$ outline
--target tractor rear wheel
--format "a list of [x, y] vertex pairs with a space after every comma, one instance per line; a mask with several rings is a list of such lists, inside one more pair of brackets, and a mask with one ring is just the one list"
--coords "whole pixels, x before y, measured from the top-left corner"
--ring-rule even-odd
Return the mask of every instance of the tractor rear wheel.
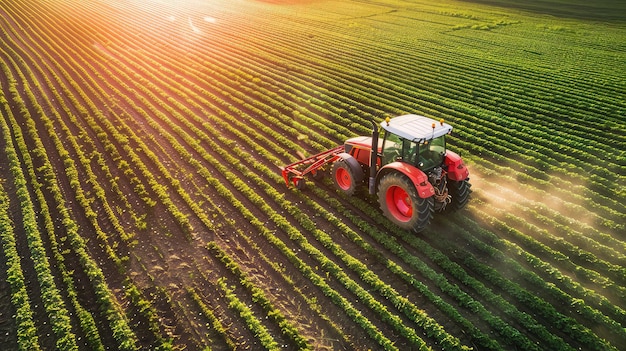
[[470, 189], [471, 185], [467, 179], [462, 181], [452, 181], [450, 180], [447, 182], [449, 194], [451, 197], [451, 201], [446, 207], [446, 211], [453, 212], [462, 209], [468, 202], [471, 191]]
[[420, 198], [417, 193], [415, 186], [407, 177], [397, 171], [383, 176], [379, 184], [378, 191], [378, 195], [380, 207], [385, 216], [401, 228], [418, 233], [424, 230], [430, 222], [433, 216], [434, 210], [434, 201], [433, 197], [425, 198]]
[[363, 173], [359, 164], [358, 161], [348, 154], [345, 154], [342, 158], [333, 163], [332, 176], [337, 188], [349, 196], [353, 195], [359, 182], [363, 179]]

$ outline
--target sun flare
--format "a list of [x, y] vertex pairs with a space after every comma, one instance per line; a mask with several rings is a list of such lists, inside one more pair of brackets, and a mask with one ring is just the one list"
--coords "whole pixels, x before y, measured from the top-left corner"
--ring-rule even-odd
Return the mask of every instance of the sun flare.
[[155, 28], [160, 32], [165, 32], [185, 34], [186, 33], [195, 36], [204, 36], [210, 33], [210, 26], [219, 23], [220, 9], [224, 8], [223, 4], [219, 0], [210, 2], [197, 0], [130, 0], [131, 6], [126, 5], [127, 8], [135, 8], [145, 15], [143, 21], [155, 24]]

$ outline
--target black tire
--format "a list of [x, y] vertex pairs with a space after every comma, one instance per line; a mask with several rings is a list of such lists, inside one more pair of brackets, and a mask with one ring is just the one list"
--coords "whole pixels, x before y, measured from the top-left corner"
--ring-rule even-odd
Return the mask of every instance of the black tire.
[[324, 170], [320, 169], [318, 169], [316, 170], [311, 172], [311, 177], [315, 180], [321, 180], [325, 177], [325, 173]]
[[340, 155], [342, 158], [333, 163], [332, 176], [336, 187], [347, 195], [351, 197], [354, 193], [358, 184], [363, 180], [363, 173], [358, 161], [348, 154], [344, 153]]
[[425, 198], [420, 198], [417, 193], [415, 186], [406, 176], [398, 172], [393, 172], [383, 176], [378, 187], [378, 194], [379, 204], [383, 214], [395, 224], [404, 229], [418, 233], [424, 230], [428, 225], [433, 217], [434, 211], [434, 201], [433, 197]]
[[306, 183], [305, 179], [301, 178], [299, 178], [294, 180], [294, 184], [297, 189], [302, 191], [303, 190], [306, 188]]
[[449, 195], [451, 196], [451, 201], [446, 207], [446, 212], [452, 212], [457, 211], [465, 207], [469, 199], [471, 191], [470, 189], [471, 185], [467, 179], [462, 181], [452, 181], [450, 180], [447, 182]]

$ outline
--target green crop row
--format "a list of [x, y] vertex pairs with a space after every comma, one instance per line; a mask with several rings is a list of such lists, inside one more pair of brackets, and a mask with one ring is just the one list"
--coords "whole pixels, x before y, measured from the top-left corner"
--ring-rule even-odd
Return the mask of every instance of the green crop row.
[[[514, 284], [499, 277], [494, 269], [481, 264], [480, 270], [473, 269], [490, 280], [495, 285], [508, 292], [523, 304], [541, 313], [546, 318], [554, 323], [553, 325], [567, 333], [592, 349], [602, 349], [607, 346], [589, 329], [582, 326], [573, 319], [557, 312], [555, 308], [537, 297], [531, 292], [525, 291]], [[608, 318], [596, 310], [590, 308], [584, 303], [584, 299], [575, 302], [586, 316], [596, 323], [601, 323], [619, 338], [626, 340], [626, 332], [619, 323]], [[524, 235], [518, 229], [509, 226], [504, 222], [500, 220], [483, 213], [484, 217], [494, 226], [496, 230], [517, 236]], [[525, 260], [529, 262], [531, 266], [536, 267], [546, 268], [545, 264], [542, 264], [538, 258], [525, 251], [522, 251]], [[559, 252], [544, 246], [544, 250], [548, 251], [558, 260], [567, 259]], [[466, 256], [467, 261], [471, 259], [471, 256]], [[529, 236], [526, 240], [534, 241]]]
[[[336, 55], [332, 56], [335, 71], [347, 66], [358, 64], [363, 60], [368, 63], [359, 66], [359, 72], [368, 72], [377, 75], [393, 75], [401, 79], [394, 81], [394, 86], [403, 85], [419, 89], [423, 87], [422, 82], [436, 83], [437, 91], [452, 92], [456, 97], [464, 98], [466, 92], [474, 94], [478, 92], [490, 96], [495, 92], [497, 94], [510, 79], [509, 74], [513, 74], [524, 77], [532, 75], [532, 87], [524, 86], [520, 89], [518, 84], [523, 84], [526, 80], [516, 80], [516, 90], [521, 91], [516, 94], [508, 94], [506, 101], [519, 101], [524, 98], [526, 103], [531, 98], [549, 101], [546, 97], [552, 96], [558, 86], [559, 96], [568, 96], [570, 90], [569, 86], [565, 85], [556, 86], [552, 78], [547, 80], [545, 75], [538, 75], [534, 72], [512, 67], [506, 67], [506, 72], [503, 72], [503, 67], [487, 62], [477, 67], [462, 65], [466, 57], [458, 56], [455, 51], [453, 60], [446, 60], [450, 56], [448, 52], [434, 51], [442, 48], [422, 47], [423, 51], [412, 52], [413, 60], [397, 60], [396, 64], [392, 65], [385, 64], [393, 55], [388, 53], [398, 50], [386, 42], [377, 43], [374, 51], [380, 51], [381, 55], [374, 54], [371, 49], [365, 50], [351, 50], [349, 55], [343, 54], [351, 48], [357, 48], [363, 45], [363, 41], [353, 40], [346, 38], [337, 38], [343, 41], [344, 45], [338, 45], [334, 42], [326, 47], [322, 47], [325, 52], [336, 51]], [[287, 49], [297, 44], [292, 37], [275, 31], [266, 34], [269, 41], [282, 42]], [[578, 124], [570, 123], [569, 127], [580, 130], [580, 135], [587, 139], [588, 130], [583, 127], [581, 121], [588, 125], [590, 117], [587, 109]], [[316, 52], [321, 50], [317, 45], [314, 50], [306, 46], [296, 46], [302, 51], [298, 57], [307, 59], [318, 56]], [[570, 94], [570, 101], [575, 101], [577, 105], [582, 100], [588, 99], [589, 106], [597, 106], [596, 102], [576, 91]], [[411, 76], [406, 74], [417, 64], [420, 68], [420, 80], [416, 81], [402, 78]], [[384, 67], [384, 72], [373, 71], [372, 67]], [[334, 25], [334, 29], [344, 33], [345, 29]], [[430, 80], [430, 72], [436, 73], [435, 80]], [[431, 56], [436, 55], [444, 60], [432, 60]], [[604, 121], [604, 111], [601, 111], [599, 121]], [[471, 76], [471, 79], [457, 79], [465, 76]], [[598, 129], [602, 129], [603, 123], [597, 123]], [[505, 73], [506, 80], [502, 79], [502, 73]], [[373, 66], [372, 62], [381, 63]], [[493, 87], [498, 89], [486, 90]], [[317, 30], [312, 27], [306, 29]]]
[[224, 293], [225, 298], [229, 301], [229, 307], [237, 311], [242, 318], [246, 321], [251, 332], [259, 339], [262, 346], [267, 350], [280, 350], [281, 346], [275, 341], [267, 329], [263, 325], [246, 304], [239, 300], [234, 291], [234, 286], [232, 287], [227, 286], [225, 278], [220, 278], [216, 283], [217, 285]]
[[[435, 107], [438, 105], [439, 101], [436, 101], [435, 99], [433, 106]], [[595, 205], [593, 206], [597, 206], [598, 202], [594, 201], [590, 201]], [[527, 166], [525, 165], [521, 165], [520, 163], [520, 168], [527, 168]], [[498, 144], [490, 143], [491, 146], [496, 145]], [[545, 140], [549, 140], [551, 138], [544, 138]], [[337, 86], [341, 86], [341, 84], [337, 84]], [[615, 213], [617, 216], [617, 213], [616, 212], [612, 212]], [[308, 78], [306, 79], [310, 79], [309, 75]], [[496, 157], [499, 157], [497, 154]], [[531, 159], [529, 162], [532, 161]], [[361, 86], [361, 84], [358, 85]], [[468, 145], [470, 145], [469, 143]]]
[[[390, 228], [389, 224], [379, 216], [375, 216], [378, 222], [387, 225], [390, 231], [419, 250], [438, 265], [454, 279], [459, 280], [472, 289], [478, 297], [472, 298], [468, 292], [460, 292], [458, 287], [449, 284], [439, 276], [426, 270], [425, 274], [437, 284], [441, 290], [457, 300], [460, 305], [481, 317], [496, 331], [503, 337], [503, 343], [514, 345], [521, 345], [528, 350], [538, 348], [530, 339], [517, 329], [511, 326], [500, 317], [494, 316], [492, 312], [481, 306], [480, 298], [484, 301], [484, 306], [496, 306], [499, 311], [504, 311], [510, 318], [514, 318], [523, 325], [532, 329], [544, 330], [541, 336], [549, 340], [555, 338], [549, 334], [536, 321], [530, 320], [524, 314], [519, 312], [505, 300], [474, 279], [460, 267], [447, 260], [424, 241], [409, 234], [401, 231], [396, 228]], [[366, 213], [373, 215], [375, 210], [362, 202], [355, 199], [352, 203]], [[409, 261], [415, 266], [420, 261], [413, 258]]]
[[[607, 298], [588, 288], [584, 287], [581, 283], [562, 273], [552, 265], [521, 249], [518, 245], [497, 236], [492, 232], [480, 227], [474, 222], [468, 218], [460, 217], [454, 221], [465, 230], [458, 232], [469, 244], [476, 248], [484, 255], [511, 266], [513, 271], [518, 272], [519, 276], [536, 288], [535, 292], [543, 292], [552, 299], [556, 299], [563, 304], [570, 306], [579, 305], [578, 313], [590, 321], [606, 324], [608, 329], [615, 325], [616, 320], [624, 319], [624, 313], [621, 308], [611, 303]], [[555, 278], [558, 284], [546, 284], [545, 279], [540, 275], [547, 275]], [[514, 252], [516, 256], [524, 256], [523, 262], [518, 262], [505, 254]], [[533, 267], [538, 269], [537, 273], [525, 268], [525, 263], [530, 263]], [[614, 316], [613, 321], [607, 322], [607, 316]], [[586, 301], [586, 305], [580, 305], [580, 301]], [[570, 291], [569, 295], [566, 291]]]
[[[80, 206], [83, 207], [85, 215], [95, 229], [98, 237], [106, 243], [109, 237], [100, 228], [97, 221], [97, 215], [91, 206], [95, 199], [88, 197], [88, 194], [82, 189], [79, 179], [79, 173], [74, 160], [64, 146], [56, 131], [52, 122], [44, 113], [41, 106], [36, 103], [36, 100], [31, 90], [25, 89], [26, 94], [33, 107], [32, 108], [38, 119], [42, 121], [65, 166], [65, 173], [69, 179], [70, 186], [75, 192], [75, 196]], [[36, 142], [40, 138], [37, 130], [36, 123], [30, 115], [29, 111], [24, 108], [21, 108], [22, 115], [26, 120], [27, 134]], [[15, 102], [23, 106], [24, 102], [19, 97], [15, 89], [14, 94]], [[115, 253], [109, 252], [110, 257], [115, 257]], [[110, 245], [107, 245], [107, 250], [111, 251]], [[39, 84], [35, 84], [37, 88], [40, 88]], [[123, 230], [119, 225], [118, 229]]]
[[[418, 248], [432, 260], [438, 264], [456, 279], [469, 287], [491, 305], [497, 306], [498, 310], [503, 311], [511, 317], [516, 319], [520, 323], [529, 331], [535, 333], [543, 339], [546, 344], [550, 343], [559, 348], [563, 347], [568, 348], [568, 346], [563, 344], [563, 340], [549, 333], [544, 326], [528, 315], [518, 310], [512, 305], [476, 279], [471, 276], [459, 266], [453, 262], [445, 255], [429, 246], [426, 242], [401, 231], [395, 230], [394, 233], [414, 247]], [[508, 330], [504, 336], [509, 339], [523, 338], [522, 334], [517, 331], [512, 333]], [[484, 277], [487, 282], [491, 279], [499, 279], [499, 281], [506, 282], [496, 272], [490, 276]], [[517, 341], [517, 344], [524, 344], [529, 348], [534, 348], [533, 343], [527, 339], [524, 343], [521, 339]], [[523, 294], [524, 290], [519, 288], [515, 288], [518, 293]], [[363, 206], [359, 201], [355, 200], [356, 205]], [[582, 327], [578, 324], [578, 328]]]
[[[7, 281], [11, 288], [11, 302], [15, 309], [16, 313], [15, 317], [17, 329], [17, 337], [18, 345], [20, 350], [41, 350], [39, 343], [38, 337], [27, 289], [26, 288], [25, 279], [20, 260], [20, 256], [17, 250], [14, 227], [9, 214], [9, 198], [2, 185], [5, 180], [0, 181], [0, 237], [2, 241], [3, 254], [6, 261], [6, 269]], [[11, 139], [10, 133], [6, 123], [3, 117], [2, 124], [3, 139], [8, 144], [3, 151], [9, 154], [12, 150], [15, 154], [14, 148], [8, 143]], [[6, 108], [8, 103], [2, 94], [0, 97], [3, 115], [7, 112]]]
[[[548, 209], [538, 211], [534, 208], [538, 206], [529, 202], [525, 204], [510, 203], [511, 208], [516, 210], [517, 216], [508, 215], [499, 210], [495, 210], [506, 217], [509, 222], [518, 228], [526, 227], [525, 233], [532, 233], [521, 241], [527, 248], [531, 248], [536, 251], [546, 251], [542, 248], [549, 247], [551, 257], [553, 252], [559, 251], [562, 257], [571, 256], [573, 260], [580, 262], [580, 267], [576, 269], [582, 277], [586, 276], [592, 281], [601, 275], [597, 272], [603, 272], [607, 277], [598, 278], [597, 285], [608, 286], [613, 284], [600, 283], [600, 279], [606, 282], [608, 276], [620, 283], [623, 279], [622, 267], [600, 258], [602, 255], [618, 262], [624, 259], [618, 252], [622, 244], [610, 236], [608, 241], [605, 235], [595, 235], [589, 234], [583, 235], [583, 231], [572, 231], [571, 226], [567, 227], [546, 216], [552, 210]], [[527, 189], [528, 192], [534, 192], [548, 196], [542, 191]], [[493, 195], [488, 195], [490, 199], [505, 201]], [[583, 264], [594, 269], [583, 268]], [[484, 192], [479, 191], [477, 195], [481, 196]], [[538, 224], [546, 229], [538, 229]], [[554, 217], [559, 217], [555, 212]], [[532, 248], [527, 244], [532, 243]], [[594, 236], [597, 240], [591, 240]], [[527, 221], [535, 224], [531, 225]], [[533, 239], [528, 239], [531, 235]]]
[[274, 307], [270, 299], [265, 295], [264, 291], [254, 285], [254, 283], [247, 279], [235, 261], [230, 258], [227, 253], [222, 250], [213, 242], [207, 243], [207, 249], [215, 254], [218, 259], [236, 276], [240, 279], [240, 285], [247, 289], [251, 293], [253, 301], [259, 304], [270, 319], [278, 324], [283, 334], [295, 344], [298, 350], [309, 350], [313, 348], [299, 333], [296, 327], [287, 321], [283, 314]]
[[[56, 261], [56, 265], [62, 276], [65, 286], [66, 293], [69, 298], [76, 313], [91, 349], [96, 350], [104, 350], [92, 315], [78, 302], [77, 293], [71, 275], [65, 267], [63, 255], [60, 253], [54, 231], [54, 225], [50, 213], [48, 205], [41, 189], [41, 185], [38, 183], [37, 178], [32, 166], [31, 160], [27, 153], [23, 153], [24, 160], [31, 165], [27, 167], [33, 188], [40, 207], [39, 215], [43, 220], [45, 230], [49, 236], [49, 240], [52, 253]], [[53, 177], [52, 172], [45, 166], [45, 170], [41, 170], [45, 178]], [[22, 139], [18, 137], [22, 151], [26, 150], [21, 143]], [[35, 155], [41, 154], [38, 150], [32, 150]], [[11, 112], [6, 108], [5, 110], [8, 116]]]
[[[127, 242], [132, 239], [132, 234], [128, 234], [122, 227], [117, 216], [108, 204], [105, 191], [97, 180], [91, 165], [91, 157], [97, 157], [97, 163], [107, 176], [108, 181], [118, 197], [127, 203], [127, 209], [130, 206], [118, 186], [116, 180], [111, 174], [105, 162], [99, 153], [93, 152], [89, 158], [78, 144], [70, 128], [78, 128], [77, 134], [82, 142], [91, 142], [86, 131], [81, 128], [73, 109], [82, 117], [91, 120], [88, 116], [88, 112], [69, 89], [62, 79], [55, 72], [39, 53], [44, 51], [39, 44], [34, 44], [38, 46], [33, 50], [33, 56], [38, 58], [41, 66], [35, 66], [34, 70], [42, 77], [41, 83], [46, 83], [42, 86], [37, 80], [33, 82], [40, 91], [44, 90], [53, 97], [47, 99], [43, 107], [50, 107], [52, 114], [56, 117], [61, 129], [68, 135], [68, 139], [72, 144], [79, 160], [84, 167], [84, 172], [88, 175], [87, 183], [91, 185], [96, 196], [101, 202], [107, 216], [122, 239]], [[82, 98], [94, 110], [93, 104], [88, 99], [84, 99], [84, 95], [68, 73], [60, 68], [58, 69], [71, 84]], [[60, 115], [52, 106], [50, 99], [60, 104], [70, 122], [70, 126], [63, 122]], [[44, 123], [50, 133], [56, 133], [54, 123], [46, 119]], [[58, 91], [52, 81], [43, 72], [43, 68], [47, 70], [63, 93], [63, 97]], [[138, 222], [139, 218], [133, 212], [132, 217]], [[65, 103], [66, 98], [71, 103], [71, 107]], [[40, 40], [44, 43], [50, 40]], [[105, 149], [109, 149], [108, 144]]]
[[[322, 312], [322, 308], [315, 297], [309, 297], [296, 285], [290, 276], [290, 272], [285, 270], [285, 267], [282, 262], [276, 262], [276, 260], [266, 256], [262, 249], [257, 244], [261, 244], [255, 234], [244, 231], [240, 225], [234, 221], [229, 221], [229, 227], [226, 229], [229, 234], [227, 236], [227, 242], [230, 242], [231, 237], [243, 238], [247, 244], [251, 247], [262, 261], [270, 267], [273, 273], [280, 275], [285, 282], [289, 284], [289, 290], [292, 294], [296, 294], [305, 300], [307, 308], [311, 309], [330, 325], [334, 325], [334, 329], [338, 334], [342, 334], [344, 340], [349, 341], [349, 335], [345, 335], [343, 330], [336, 326], [332, 320]], [[218, 206], [213, 202], [216, 198], [204, 194], [204, 198], [209, 205], [215, 208], [220, 217], [227, 215], [222, 207]]]
[[25, 283], [24, 274], [21, 267], [19, 254], [16, 247], [15, 236], [12, 223], [8, 214], [9, 200], [0, 183], [0, 235], [2, 240], [3, 254], [6, 258], [6, 269], [7, 281], [11, 288], [11, 302], [15, 309], [15, 321], [17, 329], [17, 339], [19, 350], [41, 350], [39, 343], [36, 326], [33, 319], [33, 315]]
[[[440, 105], [441, 101], [438, 99], [436, 97], [434, 101], [433, 99], [433, 107], [436, 108]], [[346, 83], [344, 84], [336, 84], [336, 86], [345, 86], [345, 84], [349, 84], [351, 82], [346, 77], [346, 81], [341, 83]], [[551, 135], [549, 136], [551, 137], [542, 137], [541, 140], [546, 141], [553, 139]], [[362, 81], [358, 84], [359, 89], [368, 82]], [[600, 172], [604, 172], [606, 170], [603, 168], [596, 168], [596, 171]], [[311, 80], [311, 74], [307, 70], [307, 78], [305, 78]], [[523, 153], [519, 153], [517, 154], [524, 155], [524, 153], [528, 151], [528, 148], [524, 148], [526, 149], [520, 150], [524, 152]], [[368, 96], [374, 99], [376, 99], [376, 95], [375, 97], [373, 92], [372, 94]], [[490, 125], [490, 127], [488, 128], [498, 128], [498, 125]], [[502, 140], [499, 140], [499, 143], [495, 144], [490, 144], [496, 146], [500, 144]], [[481, 123], [485, 123], [482, 121], [488, 122], [488, 120], [481, 119]], [[388, 99], [386, 98], [385, 102], [388, 102]], [[571, 149], [576, 151], [578, 153], [577, 149]], [[471, 117], [472, 117], [471, 114], [469, 115], [465, 115]], [[564, 143], [562, 143], [558, 145], [564, 145]], [[420, 91], [420, 96], [423, 95]], [[536, 159], [537, 158], [533, 158], [531, 161]], [[568, 140], [565, 144], [570, 142]], [[394, 88], [397, 90], [397, 87]], [[529, 166], [525, 166], [526, 168]], [[480, 124], [477, 125], [480, 126]], [[378, 95], [380, 94], [375, 94]], [[404, 100], [399, 100], [402, 101]], [[586, 143], [585, 146], [587, 145]], [[572, 174], [574, 173], [569, 173]]]
[[161, 331], [162, 324], [160, 322], [158, 313], [155, 308], [146, 298], [137, 286], [127, 277], [123, 285], [126, 287], [125, 292], [130, 301], [137, 307], [139, 313], [143, 315], [148, 321], [150, 331], [155, 335], [158, 345], [154, 351], [159, 351], [174, 350], [172, 337], [168, 338], [164, 337]]
[[[16, 189], [17, 200], [20, 204], [24, 231], [39, 284], [42, 302], [46, 311], [54, 332], [57, 338], [56, 347], [63, 350], [78, 350], [75, 335], [72, 331], [69, 315], [62, 297], [53, 275], [38, 225], [35, 206], [32, 201], [23, 167], [15, 149], [11, 147], [6, 149], [9, 165]], [[16, 104], [16, 108], [22, 113], [21, 117], [29, 121], [30, 115], [17, 90], [17, 86], [8, 86], [12, 102]], [[5, 140], [11, 140], [11, 136], [5, 132]], [[3, 72], [7, 72], [8, 68], [3, 64]], [[32, 94], [27, 90], [28, 95], [32, 100]], [[25, 169], [33, 169], [31, 165]], [[8, 126], [4, 123], [5, 130]], [[21, 136], [15, 136], [18, 140]]]
[[[102, 274], [85, 250], [83, 239], [77, 233], [77, 228], [75, 223], [70, 219], [67, 209], [63, 207], [56, 207], [60, 213], [62, 222], [70, 238], [69, 242], [74, 248], [86, 270], [85, 272], [91, 279], [94, 284], [95, 291], [99, 293], [98, 300], [106, 306], [107, 316], [110, 320], [112, 324], [112, 329], [116, 337], [120, 342], [120, 348], [127, 349], [135, 349], [131, 329], [123, 330], [128, 327], [126, 322], [119, 318], [119, 310], [112, 301], [113, 298], [104, 281]], [[57, 204], [61, 205], [65, 203], [56, 183], [56, 176], [48, 171], [45, 181], [49, 183], [49, 189], [53, 191], [53, 196]], [[37, 146], [36, 150], [42, 150], [43, 146], [36, 131], [32, 120], [27, 119], [28, 134], [32, 137]], [[38, 157], [43, 159], [45, 169], [49, 170], [52, 169], [47, 158], [45, 153], [35, 151]], [[79, 313], [82, 319], [81, 324], [89, 326], [89, 318], [84, 317], [84, 313]], [[95, 333], [88, 330], [86, 333], [97, 348], [97, 342], [93, 342]], [[25, 91], [31, 101], [36, 101], [29, 90]], [[57, 146], [61, 150], [60, 154], [68, 156], [63, 150], [61, 144], [57, 142]], [[19, 130], [18, 124], [13, 120], [14, 130]], [[70, 168], [74, 163], [70, 162], [65, 165]], [[21, 81], [26, 81], [23, 75]], [[44, 116], [40, 111], [38, 116]], [[22, 150], [27, 150], [24, 144]], [[24, 115], [21, 117], [28, 117], [28, 115]], [[21, 110], [27, 112], [27, 110], [23, 109]], [[26, 155], [25, 151], [22, 154]], [[15, 95], [17, 98], [17, 91]]]
[[204, 302], [195, 289], [188, 287], [187, 289], [192, 298], [200, 308], [205, 317], [209, 320], [210, 325], [217, 333], [223, 337], [228, 347], [232, 349], [236, 349], [237, 347], [236, 341], [232, 340], [228, 335], [227, 328], [213, 312]]
[[[593, 267], [593, 270], [583, 267], [581, 264], [575, 267], [569, 267], [574, 271], [581, 280], [585, 280], [603, 288], [618, 296], [626, 296], [626, 289], [618, 284], [608, 276], [614, 276], [621, 281], [623, 281], [625, 272], [623, 267], [616, 266], [598, 258], [590, 252], [574, 246], [560, 238], [556, 238], [547, 231], [511, 215], [498, 213], [502, 215], [502, 219], [507, 222], [507, 226], [514, 227], [519, 233], [523, 232], [525, 236], [518, 240], [522, 245], [530, 247], [534, 252], [541, 253], [545, 253], [558, 261], [570, 263], [572, 260], [584, 263]], [[537, 244], [540, 240], [548, 244]], [[541, 218], [539, 214], [534, 218]]]
[[[553, 266], [540, 260], [536, 255], [532, 255], [528, 252], [521, 249], [520, 244], [516, 244], [508, 249], [512, 252], [522, 252], [529, 257], [523, 261], [528, 262], [537, 268], [541, 268], [540, 272], [543, 272], [546, 277], [554, 277], [558, 281], [561, 288], [569, 291], [573, 294], [582, 297], [590, 305], [602, 311], [617, 320], [623, 319], [625, 314], [624, 310], [611, 302], [605, 297], [593, 290], [585, 287], [579, 282], [563, 274]], [[548, 259], [552, 260], [559, 265], [572, 265], [569, 259], [559, 253], [557, 253], [545, 245], [533, 244], [533, 245], [544, 249], [537, 254], [542, 254]], [[492, 250], [488, 249], [494, 245], [500, 246], [500, 243], [504, 243], [507, 241], [495, 239], [492, 233], [489, 237], [488, 244], [480, 245], [481, 250], [485, 251], [490, 254]], [[597, 321], [605, 318], [604, 315], [596, 310], [588, 319]], [[540, 278], [536, 277], [531, 280], [540, 283], [540, 287], [547, 288], [551, 287], [542, 282]], [[481, 233], [485, 231], [473, 225], [473, 233]], [[595, 261], [591, 255], [585, 255], [586, 258], [593, 262]], [[570, 298], [561, 296], [561, 291], [557, 296], [561, 299], [565, 298], [571, 302]], [[578, 270], [578, 267], [573, 267], [574, 272]], [[464, 221], [463, 226], [469, 226], [468, 224]], [[589, 311], [587, 306], [583, 311]], [[525, 241], [532, 240], [527, 237]]]
[[[152, 200], [143, 183], [135, 174], [128, 162], [122, 160], [118, 148], [109, 141], [106, 131], [110, 131], [113, 138], [126, 152], [131, 151], [128, 147], [128, 138], [119, 132], [109, 124], [105, 124], [104, 129], [97, 124], [96, 120], [101, 122], [107, 119], [103, 116], [103, 111], [96, 107], [89, 95], [101, 100], [106, 95], [101, 91], [99, 95], [90, 87], [97, 86], [84, 67], [73, 59], [80, 56], [70, 47], [57, 49], [49, 47], [44, 50], [55, 53], [60, 59], [54, 62], [64, 79], [60, 79], [53, 71], [52, 75], [67, 97], [72, 103], [72, 108], [76, 108], [81, 118], [87, 121], [93, 132], [102, 143], [104, 150], [111, 154], [111, 160], [117, 164], [123, 174], [128, 177], [131, 185], [133, 185], [135, 191], [150, 208], [157, 204]], [[39, 41], [34, 41], [39, 43], [60, 42], [66, 42], [66, 38], [50, 38], [45, 36]], [[78, 122], [72, 113], [67, 113], [74, 123]], [[109, 106], [105, 112], [113, 114]], [[110, 183], [115, 183], [117, 178], [113, 178]], [[98, 164], [102, 166], [103, 161], [98, 160]], [[75, 95], [80, 97], [80, 101], [76, 100]], [[73, 88], [73, 92], [70, 92], [68, 86]], [[84, 109], [84, 105], [88, 106], [89, 110]], [[65, 54], [69, 49], [70, 55]], [[97, 116], [95, 120], [91, 115]], [[46, 35], [43, 30], [41, 35]], [[59, 64], [64, 61], [64, 66]]]

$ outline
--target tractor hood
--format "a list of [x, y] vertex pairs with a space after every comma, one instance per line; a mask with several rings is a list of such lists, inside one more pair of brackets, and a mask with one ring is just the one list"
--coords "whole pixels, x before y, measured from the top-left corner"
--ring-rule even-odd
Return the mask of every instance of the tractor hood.
[[443, 119], [439, 121], [423, 116], [413, 114], [409, 114], [392, 118], [380, 123], [381, 127], [387, 131], [395, 134], [403, 138], [414, 141], [421, 140], [430, 140], [449, 133], [452, 131], [452, 126], [443, 122]]
[[[350, 145], [358, 147], [358, 148], [371, 150], [372, 141], [372, 137], [370, 136], [357, 136], [359, 137], [354, 137], [346, 140], [345, 143], [346, 145]], [[378, 152], [381, 152], [382, 148], [382, 140], [381, 138], [378, 142]]]

